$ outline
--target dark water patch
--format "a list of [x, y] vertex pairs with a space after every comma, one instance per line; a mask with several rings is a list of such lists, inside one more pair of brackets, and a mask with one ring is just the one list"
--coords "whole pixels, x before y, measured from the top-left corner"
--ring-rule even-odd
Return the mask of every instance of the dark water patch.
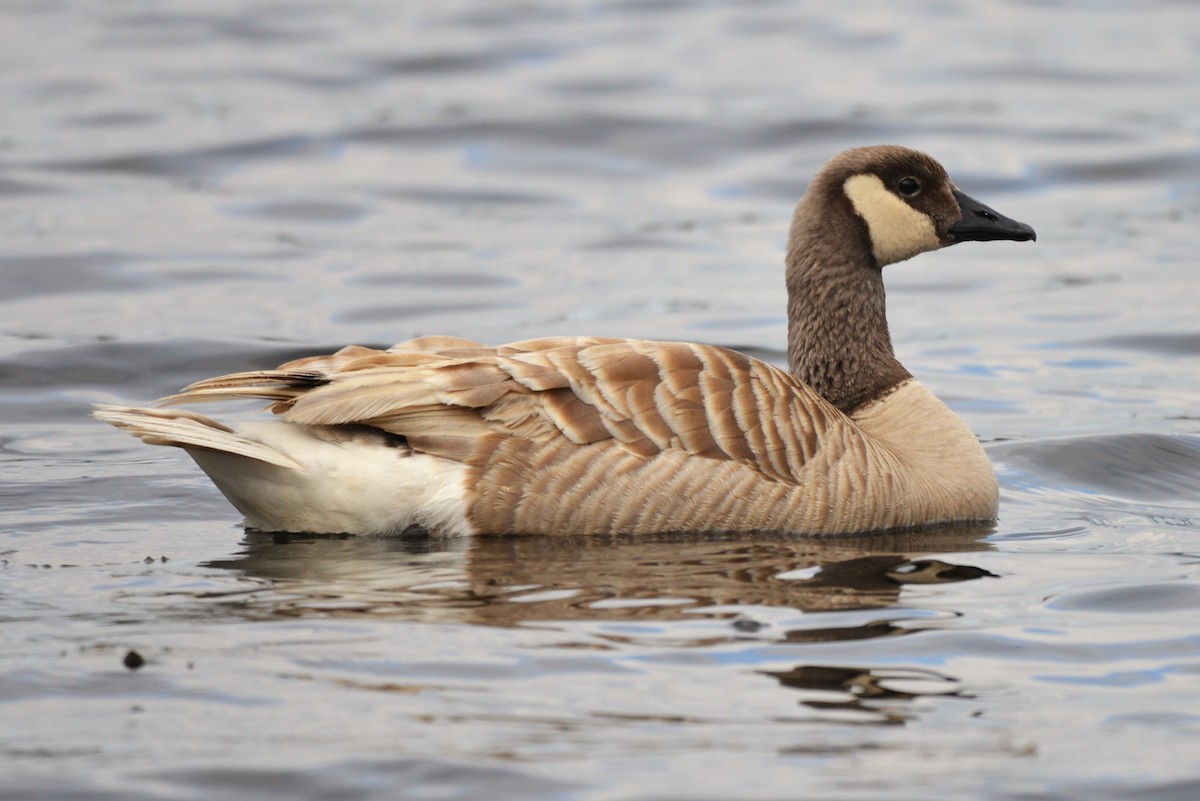
[[1075, 144], [1111, 144], [1132, 143], [1140, 140], [1132, 133], [1117, 128], [1101, 127], [1056, 126], [1052, 125], [1034, 130], [1026, 130], [1024, 134], [1034, 141]]
[[359, 71], [335, 73], [330, 71], [315, 72], [298, 69], [278, 69], [256, 68], [235, 71], [234, 78], [262, 81], [324, 92], [332, 92], [348, 90], [377, 81], [379, 77]]
[[372, 761], [362, 760], [307, 769], [199, 768], [160, 772], [143, 777], [150, 781], [180, 788], [202, 788], [217, 798], [254, 798], [263, 801], [292, 801], [339, 799], [343, 801], [389, 801], [404, 797], [445, 799], [449, 801], [471, 801], [482, 798], [518, 801], [533, 798], [567, 798], [575, 785], [547, 779], [513, 768], [439, 760], [400, 759]]
[[905, 294], [924, 295], [940, 293], [957, 294], [976, 289], [981, 281], [975, 281], [963, 279], [958, 280], [947, 280], [935, 282], [906, 283], [888, 287], [888, 295]]
[[106, 29], [98, 43], [102, 47], [138, 47], [157, 48], [190, 45], [200, 46], [219, 41], [254, 45], [301, 44], [325, 41], [329, 36], [323, 28], [315, 24], [305, 28], [298, 27], [309, 13], [300, 5], [288, 9], [286, 13], [278, 6], [251, 6], [240, 11], [200, 13], [195, 11], [171, 12], [156, 8], [144, 11], [106, 15], [103, 20]]
[[228, 705], [259, 705], [267, 703], [246, 694], [199, 692], [179, 686], [167, 672], [153, 670], [153, 663], [134, 677], [122, 668], [120, 656], [114, 653], [109, 671], [92, 671], [68, 677], [58, 674], [27, 670], [6, 672], [0, 682], [0, 703], [37, 698], [69, 698], [77, 701], [90, 698], [159, 699], [166, 697], [195, 700]]
[[8, 393], [61, 388], [105, 390], [128, 397], [146, 399], [170, 393], [200, 378], [237, 371], [272, 368], [284, 362], [307, 355], [335, 350], [315, 346], [283, 345], [275, 343], [199, 340], [172, 340], [161, 342], [102, 342], [29, 351], [0, 359], [0, 384]]
[[1174, 183], [1187, 179], [1193, 180], [1200, 175], [1200, 151], [1194, 152], [1156, 155], [1078, 163], [1041, 163], [1037, 170], [1039, 181], [1059, 185], [1075, 183], [1092, 184], [1111, 184], [1128, 181], [1166, 181]]
[[1054, 790], [1032, 790], [1021, 792], [1002, 791], [993, 795], [989, 794], [983, 797], [997, 801], [1190, 801], [1200, 798], [1200, 780], [1182, 780], [1161, 782], [1152, 780], [1144, 782], [1116, 781], [1071, 783], [1054, 780]]
[[613, 78], [585, 78], [554, 82], [548, 86], [553, 91], [561, 93], [587, 96], [620, 95], [635, 93], [653, 88], [657, 83], [650, 77], [626, 78]]
[[1156, 713], [1149, 712], [1109, 716], [1105, 724], [1110, 727], [1175, 730], [1184, 733], [1189, 730], [1200, 731], [1200, 715], [1175, 712], [1166, 712]]
[[334, 315], [334, 321], [339, 323], [348, 322], [359, 323], [382, 322], [395, 322], [440, 315], [465, 314], [491, 310], [524, 308], [521, 304], [501, 303], [448, 303], [412, 304], [349, 308]]
[[[1073, 539], [1085, 538], [1092, 532], [1089, 525], [1075, 525], [1045, 530], [1029, 531], [1007, 531], [997, 537], [1006, 540], [1038, 542], [1039, 541], [1056, 542]], [[1005, 489], [1009, 489], [1013, 482], [1006, 476], [1002, 474], [1000, 478], [1001, 484]], [[1028, 491], [1030, 487], [1024, 486], [1019, 488]]]
[[576, 147], [593, 146], [619, 140], [644, 139], [653, 133], [660, 133], [665, 129], [679, 133], [685, 129], [677, 122], [627, 118], [608, 115], [591, 114], [567, 116], [545, 121], [518, 121], [473, 119], [447, 123], [376, 126], [349, 132], [346, 138], [351, 141], [402, 147], [459, 145], [484, 141], [522, 143], [533, 145], [560, 145], [569, 143]]
[[[731, 34], [750, 36], [760, 40], [770, 37], [804, 38], [823, 49], [837, 49], [844, 52], [857, 52], [866, 57], [866, 51], [887, 48], [895, 49], [905, 38], [897, 32], [879, 29], [873, 30], [864, 30], [833, 17], [825, 17], [813, 14], [793, 14], [771, 16], [744, 16], [733, 20], [728, 27]], [[741, 8], [752, 8], [752, 4], [746, 4]]]
[[44, 100], [61, 99], [83, 99], [102, 94], [106, 92], [108, 88], [103, 82], [86, 78], [64, 77], [34, 81], [27, 88], [27, 94]]
[[988, 451], [1010, 467], [1026, 474], [1021, 483], [1088, 494], [1111, 495], [1139, 501], [1182, 501], [1200, 505], [1200, 436], [1163, 434], [1116, 434], [1075, 438], [1003, 443], [991, 447]]
[[233, 212], [239, 216], [247, 216], [307, 223], [341, 224], [359, 221], [372, 213], [371, 209], [362, 205], [326, 200], [315, 199], [309, 200], [274, 201], [248, 206], [237, 207]]
[[1120, 335], [1064, 343], [1061, 347], [1085, 347], [1108, 348], [1145, 352], [1168, 357], [1193, 357], [1200, 356], [1200, 333], [1194, 332], [1166, 333], [1155, 333]]
[[406, 238], [396, 249], [406, 252], [439, 253], [465, 253], [472, 248], [462, 240], [443, 240], [419, 238]]
[[152, 112], [128, 111], [114, 111], [109, 111], [70, 116], [62, 120], [63, 125], [84, 128], [115, 128], [138, 127], [155, 123], [162, 119], [161, 114]]
[[540, 193], [482, 189], [456, 189], [425, 188], [387, 189], [379, 193], [385, 197], [403, 200], [411, 200], [438, 206], [470, 207], [484, 205], [509, 206], [568, 205], [568, 201], [564, 198], [545, 193]]
[[[824, 118], [814, 118], [807, 116], [799, 116], [793, 119], [745, 127], [730, 128], [728, 134], [739, 134], [730, 138], [729, 144], [737, 144], [739, 149], [747, 147], [755, 151], [766, 148], [792, 148], [803, 144], [830, 143], [832, 148], [826, 156], [830, 157], [850, 143], [887, 141], [878, 137], [895, 134], [897, 129], [889, 125], [871, 120], [845, 116]], [[807, 180], [809, 170], [801, 170]]]
[[374, 72], [383, 73], [392, 77], [422, 79], [444, 75], [454, 75], [491, 70], [516, 64], [549, 60], [557, 55], [559, 49], [546, 43], [536, 42], [527, 42], [501, 45], [492, 44], [487, 50], [472, 52], [450, 52], [441, 50], [418, 55], [389, 57], [367, 62], [368, 67]]
[[1074, 288], [1108, 284], [1116, 284], [1122, 282], [1122, 276], [1114, 273], [1091, 273], [1087, 274], [1062, 274], [1051, 277], [1047, 284], [1049, 289]]
[[0, 198], [46, 194], [61, 191], [57, 188], [49, 185], [9, 179], [0, 178]]
[[686, 242], [675, 241], [659, 236], [654, 236], [643, 234], [630, 234], [609, 237], [579, 245], [577, 249], [581, 251], [619, 251], [648, 252], [658, 250], [695, 250], [699, 246], [694, 242]]
[[954, 77], [973, 81], [1007, 83], [1014, 82], [1045, 84], [1124, 86], [1147, 86], [1160, 87], [1166, 83], [1175, 82], [1173, 73], [1144, 70], [1113, 71], [1096, 69], [1093, 64], [1086, 69], [1074, 69], [1048, 66], [1044, 64], [1027, 64], [1015, 62], [1001, 65], [960, 67], [953, 70]]
[[1121, 313], [1116, 310], [1103, 310], [1087, 309], [1061, 313], [1031, 313], [1026, 318], [1031, 322], [1076, 324], [1086, 322], [1099, 323], [1105, 321], [1118, 319]]
[[302, 18], [289, 13], [284, 14], [280, 13], [270, 20], [232, 17], [222, 20], [215, 29], [214, 35], [222, 39], [254, 46], [263, 45], [295, 45], [328, 41], [330, 37], [327, 28], [319, 23], [300, 28], [296, 26], [295, 21]]
[[[84, 523], [79, 510], [86, 509], [86, 526], [127, 525], [134, 520], [151, 521], [156, 525], [168, 526], [176, 522], [208, 518], [217, 507], [217, 491], [196, 490], [202, 480], [195, 472], [196, 481], [165, 478], [159, 472], [135, 472], [147, 469], [144, 464], [133, 465], [131, 475], [110, 475], [98, 458], [104, 452], [94, 448], [84, 459], [82, 449], [75, 454], [77, 476], [67, 479], [42, 476], [0, 485], [0, 505], [15, 528], [26, 533], [57, 531], [70, 533]], [[181, 451], [176, 451], [180, 474], [192, 467], [190, 459]], [[161, 462], [162, 453], [152, 457], [134, 450], [137, 459]], [[232, 522], [239, 518], [231, 508], [226, 518]], [[104, 423], [94, 421], [96, 433], [103, 432]], [[118, 440], [125, 449], [137, 443], [131, 439], [127, 442]], [[97, 504], [97, 499], [109, 499], [113, 503]], [[3, 449], [7, 454], [12, 452], [6, 441]]]
[[650, 14], [667, 11], [672, 12], [695, 10], [698, 5], [688, 0], [608, 0], [604, 5], [609, 11], [634, 14]]
[[465, 146], [466, 165], [470, 170], [501, 171], [525, 175], [544, 174], [560, 178], [567, 175], [575, 175], [587, 180], [617, 177], [623, 179], [638, 176], [651, 176], [661, 172], [665, 167], [649, 160], [605, 147], [580, 148], [572, 144], [532, 147], [525, 144], [510, 145], [505, 143], [481, 142]]
[[[942, 628], [939, 620], [932, 627], [921, 629], [920, 635], [895, 638], [888, 641], [888, 662], [894, 664], [904, 664], [912, 660], [924, 665], [945, 665], [960, 657], [989, 658], [1008, 663], [1052, 663], [1063, 666], [1063, 675], [1068, 665], [1096, 666], [1134, 662], [1167, 661], [1184, 665], [1200, 656], [1200, 639], [1168, 628], [1166, 636], [1156, 636], [1153, 629], [1118, 630], [1125, 635], [1118, 641], [1093, 641], [1069, 638], [1049, 639], [1042, 633], [1027, 633], [1018, 636], [990, 631], [971, 631]], [[795, 653], [803, 659], [804, 653], [799, 648], [793, 651], [789, 645], [768, 644], [744, 655], [747, 661], [765, 656], [761, 649], [770, 647], [776, 659]], [[920, 627], [919, 621], [909, 620], [906, 625], [913, 628]], [[1041, 674], [1033, 680], [1043, 680]]]
[[326, 157], [339, 146], [337, 142], [326, 137], [296, 134], [173, 152], [155, 152], [89, 159], [38, 163], [32, 166], [55, 171], [113, 173], [145, 177], [190, 178], [206, 177], [211, 178], [247, 164], [258, 164], [269, 160]]
[[366, 275], [348, 279], [345, 283], [350, 286], [393, 287], [435, 287], [458, 288], [468, 287], [474, 289], [485, 287], [499, 287], [512, 288], [520, 285], [520, 280], [494, 273], [437, 272], [423, 273], [402, 273], [390, 272], [386, 274]]
[[0, 274], [4, 281], [4, 300], [8, 301], [39, 296], [95, 292], [128, 291], [142, 286], [142, 281], [117, 272], [117, 268], [140, 257], [131, 254], [116, 252], [94, 252], [0, 257]]
[[435, 798], [450, 801], [471, 801], [484, 798], [500, 801], [516, 801], [564, 799], [573, 797], [574, 784], [544, 778], [513, 768], [432, 759], [360, 760], [314, 765], [310, 759], [304, 767], [232, 767], [227, 763], [203, 765], [203, 759], [193, 759], [188, 767], [165, 770], [128, 772], [112, 775], [74, 775], [64, 771], [55, 776], [0, 777], [0, 795], [7, 801], [169, 801], [182, 798], [272, 801], [395, 801], [399, 799]]
[[805, 192], [808, 184], [807, 179], [800, 175], [801, 171], [796, 169], [796, 176], [781, 178], [777, 176], [758, 179], [747, 179], [739, 182], [736, 187], [726, 186], [719, 190], [721, 195], [743, 197], [747, 199], [771, 201], [794, 204]]
[[[241, 263], [247, 260], [270, 261], [298, 258], [296, 253], [280, 250], [275, 252], [250, 254], [208, 253], [135, 254], [120, 252], [103, 252], [0, 256], [0, 279], [5, 282], [4, 302], [41, 296], [119, 293], [122, 299], [132, 301], [140, 290], [198, 283], [224, 283], [249, 280], [283, 280], [277, 277], [251, 273]], [[238, 263], [239, 267], [214, 266], [213, 262]], [[134, 263], [142, 269], [125, 269]]]
[[1175, 582], [1098, 589], [1070, 591], [1059, 596], [1047, 604], [1049, 608], [1061, 611], [1105, 613], [1146, 614], [1187, 611], [1200, 608], [1200, 585]]
[[497, 5], [485, 3], [477, 6], [466, 5], [461, 8], [455, 7], [445, 23], [454, 27], [476, 28], [498, 31], [505, 29], [526, 29], [530, 24], [553, 25], [578, 21], [580, 12], [569, 6], [564, 6], [522, 3]]

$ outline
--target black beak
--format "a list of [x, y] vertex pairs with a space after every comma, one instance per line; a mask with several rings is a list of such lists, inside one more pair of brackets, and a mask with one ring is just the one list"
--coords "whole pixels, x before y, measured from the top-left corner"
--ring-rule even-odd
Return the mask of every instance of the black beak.
[[1036, 240], [1036, 234], [1033, 228], [1026, 224], [1018, 222], [1002, 215], [958, 190], [954, 187], [953, 194], [961, 208], [962, 218], [947, 230], [955, 242], [1007, 240], [1020, 241]]

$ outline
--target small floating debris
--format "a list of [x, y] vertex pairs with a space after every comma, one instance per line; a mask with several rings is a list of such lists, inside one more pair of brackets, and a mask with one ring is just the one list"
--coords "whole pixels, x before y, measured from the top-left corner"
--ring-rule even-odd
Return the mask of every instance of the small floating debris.
[[757, 633], [767, 626], [766, 624], [750, 618], [742, 616], [734, 620], [731, 625], [736, 631], [746, 633]]
[[142, 667], [145, 663], [144, 658], [135, 650], [129, 650], [125, 655], [122, 661], [124, 666], [131, 671], [135, 671]]

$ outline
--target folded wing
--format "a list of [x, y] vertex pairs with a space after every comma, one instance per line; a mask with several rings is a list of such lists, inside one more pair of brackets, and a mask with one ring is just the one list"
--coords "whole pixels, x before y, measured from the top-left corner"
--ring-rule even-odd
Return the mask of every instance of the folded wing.
[[239, 373], [201, 381], [163, 402], [173, 404], [238, 397], [266, 399], [286, 421], [307, 425], [368, 425], [406, 438], [413, 449], [476, 465], [505, 438], [583, 447], [600, 443], [647, 460], [669, 451], [711, 460], [735, 462], [775, 481], [797, 482], [831, 426], [848, 426], [848, 420], [815, 393], [782, 370], [728, 349], [696, 344], [596, 338], [545, 338], [492, 347], [452, 337], [427, 337], [402, 343], [385, 351], [353, 346], [331, 355], [297, 360], [274, 370]]

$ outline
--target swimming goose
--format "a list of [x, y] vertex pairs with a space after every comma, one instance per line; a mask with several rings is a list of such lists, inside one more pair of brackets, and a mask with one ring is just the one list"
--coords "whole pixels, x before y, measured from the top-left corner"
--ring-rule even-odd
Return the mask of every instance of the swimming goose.
[[175, 408], [97, 407], [96, 416], [152, 444], [183, 447], [254, 529], [387, 535], [418, 527], [446, 534], [784, 530], [804, 534], [839, 534], [996, 517], [998, 492], [994, 471], [972, 431], [897, 361], [887, 327], [882, 267], [962, 240], [1035, 240], [1033, 228], [1003, 216], [958, 191], [938, 161], [898, 145], [851, 149], [835, 157], [817, 174], [796, 208], [787, 247], [789, 371], [713, 345], [590, 337], [552, 337], [492, 347], [449, 336], [422, 337], [382, 350], [353, 346], [266, 370], [227, 375], [195, 383], [158, 405], [241, 398], [265, 399], [277, 418], [232, 428], [203, 415]]

